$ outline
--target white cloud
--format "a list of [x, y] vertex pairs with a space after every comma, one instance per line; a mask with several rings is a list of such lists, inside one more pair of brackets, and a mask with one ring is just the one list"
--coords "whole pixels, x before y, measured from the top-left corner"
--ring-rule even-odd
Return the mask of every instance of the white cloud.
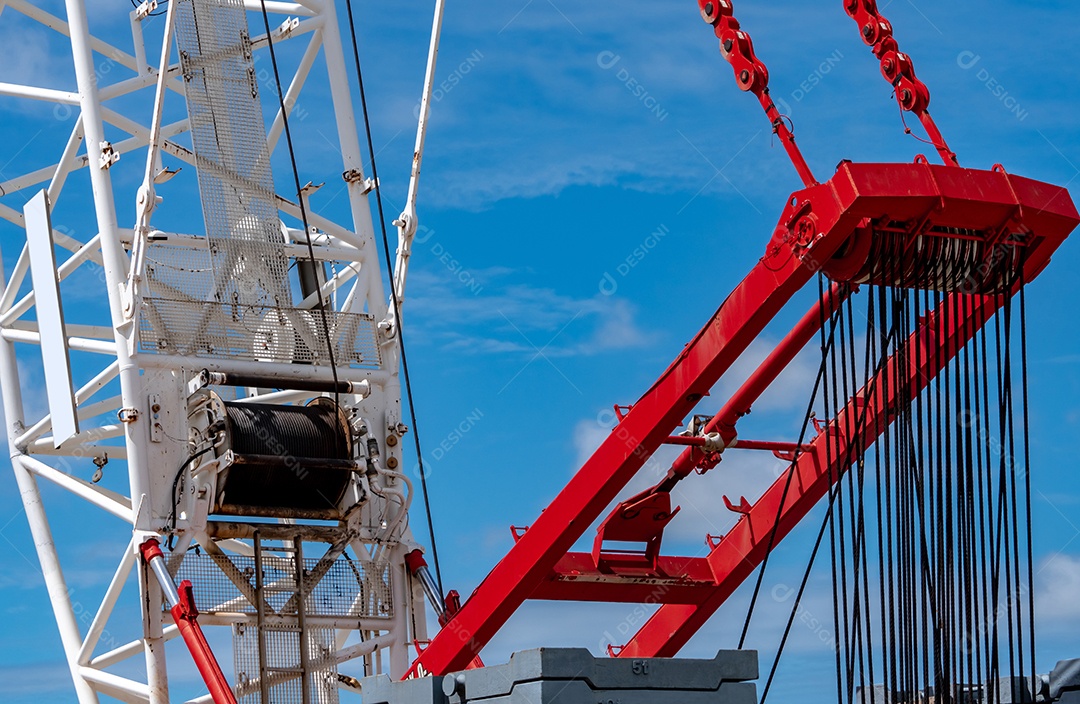
[[[0, 80], [43, 87], [70, 90], [74, 88], [75, 82], [74, 68], [69, 54], [64, 54], [65, 45], [58, 42], [64, 37], [17, 14], [15, 10], [9, 9], [3, 14], [4, 21], [0, 23]], [[8, 110], [15, 103], [8, 103]]]
[[484, 284], [477, 293], [471, 294], [451, 275], [432, 274], [418, 270], [409, 275], [413, 293], [408, 303], [408, 314], [417, 338], [430, 339], [445, 349], [475, 354], [514, 354], [531, 357], [540, 352], [549, 358], [595, 355], [616, 350], [642, 347], [650, 343], [651, 337], [637, 325], [634, 305], [625, 300], [598, 294], [585, 298], [564, 294], [552, 289], [513, 282], [522, 278], [521, 273], [501, 268], [495, 270], [477, 271], [471, 275]]
[[[424, 198], [433, 205], [482, 209], [499, 199], [557, 194], [569, 186], [613, 185], [651, 192], [724, 193], [738, 198], [733, 181], [743, 191], [755, 184], [764, 186], [780, 173], [793, 175], [781, 149], [769, 147], [767, 122], [749, 98], [738, 91], [708, 29], [693, 13], [674, 12], [653, 2], [630, 2], [620, 7], [626, 21], [614, 32], [609, 14], [599, 7], [581, 5], [559, 9], [546, 3], [473, 14], [468, 27], [452, 27], [444, 40], [439, 76], [448, 75], [458, 58], [478, 50], [485, 57], [433, 106]], [[761, 36], [771, 36], [794, 19], [780, 11], [765, 11], [771, 24], [760, 25]], [[715, 123], [722, 114], [722, 131]]]
[[1053, 630], [1069, 630], [1075, 633], [1080, 626], [1080, 601], [1076, 598], [1080, 593], [1080, 556], [1058, 554], [1048, 558], [1038, 567], [1038, 583], [1036, 591], [1036, 617], [1041, 627]]

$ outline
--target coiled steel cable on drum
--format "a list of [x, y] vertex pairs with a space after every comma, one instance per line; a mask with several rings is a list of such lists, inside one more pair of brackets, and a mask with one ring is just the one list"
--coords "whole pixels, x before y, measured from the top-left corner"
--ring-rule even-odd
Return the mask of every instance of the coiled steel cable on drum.
[[280, 455], [284, 449], [296, 457], [330, 459], [351, 459], [351, 444], [347, 429], [342, 428], [342, 413], [333, 401], [302, 406], [287, 406], [251, 403], [225, 403], [228, 430], [232, 449], [236, 454], [253, 455]]
[[337, 510], [355, 469], [351, 436], [346, 417], [338, 405], [328, 398], [320, 398], [305, 406], [289, 406], [249, 403], [225, 403], [225, 424], [229, 450], [233, 452], [233, 462], [228, 470], [219, 503], [222, 513], [286, 515], [292, 510], [298, 518], [312, 511], [333, 512]]

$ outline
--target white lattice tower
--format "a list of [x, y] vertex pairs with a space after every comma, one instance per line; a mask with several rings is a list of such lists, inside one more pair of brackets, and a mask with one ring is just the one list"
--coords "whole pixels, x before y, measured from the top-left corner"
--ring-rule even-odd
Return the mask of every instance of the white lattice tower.
[[[70, 47], [71, 85], [0, 84], [0, 111], [36, 110], [67, 137], [20, 151], [0, 174], [0, 217], [9, 222], [1, 244], [19, 257], [0, 283], [0, 384], [14, 470], [79, 702], [97, 702], [100, 694], [131, 702], [169, 702], [169, 670], [187, 654], [164, 645], [177, 635], [157, 584], [138, 556], [137, 546], [152, 536], [171, 544], [170, 570], [193, 579], [204, 625], [232, 626], [239, 667], [246, 627], [299, 618], [318, 636], [323, 659], [306, 667], [334, 675], [337, 665], [363, 658], [366, 672], [405, 673], [411, 642], [425, 640], [423, 589], [404, 562], [415, 549], [406, 518], [412, 486], [404, 474], [397, 318], [388, 297], [372, 213], [375, 182], [365, 173], [348, 47], [334, 0], [184, 0], [97, 11], [89, 20], [84, 0], [66, 0], [60, 17], [27, 0], [0, 0], [0, 22], [34, 27]], [[229, 466], [240, 456], [222, 444], [223, 431], [206, 420], [247, 402], [297, 409], [318, 397], [338, 400], [354, 466], [340, 496], [320, 510], [237, 506], [225, 492]], [[131, 530], [100, 530], [116, 548], [96, 556], [117, 568], [89, 626], [76, 617], [58, 545], [69, 537], [51, 531], [44, 483], [55, 484], [81, 500], [80, 524], [90, 534], [112, 517]], [[300, 144], [312, 126], [295, 113], [312, 75], [326, 88], [314, 101], [341, 163], [302, 164], [301, 173], [325, 177], [349, 202], [342, 223], [324, 214], [313, 186], [296, 195], [286, 158], [285, 119]], [[278, 570], [302, 547], [310, 563], [308, 593], [259, 609], [244, 586], [260, 561], [262, 579]], [[416, 225], [417, 158], [398, 236], [394, 289], [403, 297], [409, 247]], [[298, 607], [332, 586], [339, 591], [354, 577], [353, 601], [324, 609]], [[123, 609], [139, 609], [140, 628], [119, 643], [102, 644], [102, 633], [120, 636]], [[423, 102], [429, 97], [443, 4], [436, 5]], [[234, 683], [241, 701], [259, 701], [258, 672]], [[145, 682], [114, 671], [138, 657], [145, 661]], [[271, 41], [282, 67], [280, 103], [268, 51]], [[312, 685], [305, 701], [329, 701], [338, 695]], [[286, 470], [303, 473], [284, 448], [275, 459]], [[45, 407], [37, 374], [19, 374], [41, 362], [47, 394]], [[417, 149], [422, 152], [426, 108], [418, 128]], [[254, 549], [254, 540], [273, 544], [263, 555]]]

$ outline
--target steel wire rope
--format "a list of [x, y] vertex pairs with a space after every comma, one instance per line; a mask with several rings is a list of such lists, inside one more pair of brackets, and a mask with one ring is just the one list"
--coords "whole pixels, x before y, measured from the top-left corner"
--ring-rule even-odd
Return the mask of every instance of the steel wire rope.
[[[881, 524], [886, 511], [891, 509], [890, 505], [892, 494], [891, 478], [888, 472], [884, 471], [882, 456], [882, 442], [874, 442], [874, 462], [877, 487], [876, 498], [878, 525], [877, 538], [879, 587], [878, 592], [881, 627], [880, 638], [881, 644], [882, 681], [887, 687], [895, 673], [895, 664], [889, 656], [894, 651], [890, 647], [890, 641], [895, 638], [895, 629], [888, 626], [892, 623], [890, 606], [886, 613], [888, 603], [885, 588], [887, 578], [886, 571], [891, 574], [893, 567], [891, 560], [886, 560], [885, 538], [886, 531]], [[879, 320], [881, 306], [876, 305], [883, 292], [883, 288], [872, 284], [868, 293], [867, 317], [870, 328], [867, 341], [868, 350], [873, 357], [877, 359], [879, 339], [884, 333]], [[882, 435], [882, 421], [879, 417], [875, 422], [874, 435]], [[876, 403], [881, 389], [875, 387], [869, 402]], [[892, 536], [888, 533], [890, 555]]]
[[423, 466], [423, 459], [402, 325], [400, 305], [394, 280], [393, 263], [391, 259], [385, 217], [369, 115], [359, 53], [358, 43], [351, 0], [346, 0], [346, 7], [364, 124], [369, 157], [382, 237], [382, 245], [390, 287], [391, 300], [395, 318], [395, 331], [401, 355], [402, 370], [405, 384], [421, 486], [422, 495], [431, 544], [432, 556], [436, 580], [441, 596], [445, 595], [432, 515], [426, 473]]
[[[840, 592], [837, 568], [836, 519], [834, 514], [828, 525], [828, 541], [829, 563], [833, 580], [833, 648], [836, 660], [836, 704], [843, 704], [843, 661], [840, 649]], [[838, 471], [833, 464], [833, 445], [828, 436], [828, 421], [832, 419], [832, 399], [828, 392], [832, 384], [826, 380], [823, 396], [823, 409], [826, 421], [823, 445], [825, 446], [825, 464], [828, 469], [828, 486], [836, 486], [836, 505], [831, 507], [831, 511], [835, 510], [839, 514], [839, 504], [843, 499], [842, 487], [838, 486]], [[826, 370], [825, 361], [826, 348], [822, 343], [822, 368]], [[824, 342], [824, 323], [822, 323], [822, 338]], [[819, 273], [819, 293], [821, 289], [821, 277]]]
[[[866, 543], [865, 516], [865, 494], [866, 450], [862, 428], [856, 428], [858, 458], [857, 463], [858, 472], [859, 512], [858, 516], [859, 566], [862, 576], [862, 592], [860, 596], [862, 607], [862, 616], [865, 620], [860, 633], [860, 651], [865, 653], [865, 664], [868, 678], [871, 685], [871, 704], [876, 704], [873, 700], [874, 673], [872, 631], [872, 617], [870, 610], [869, 582]], [[850, 297], [847, 302], [849, 334], [851, 341], [851, 366], [852, 388], [857, 395], [859, 386], [853, 322], [854, 314]], [[864, 344], [864, 353], [863, 366], [865, 377], [862, 384], [865, 397], [865, 388], [869, 382], [870, 354], [870, 333], [872, 326], [867, 315], [867, 328]]]
[[[833, 518], [833, 511], [838, 494], [842, 491], [842, 485], [839, 481], [834, 484], [830, 481], [830, 487], [828, 507], [815, 541], [810, 557], [799, 586], [794, 603], [766, 682], [760, 704], [764, 704], [770, 690], [794, 622], [799, 610], [803, 596], [824, 537], [825, 531], [830, 525]], [[860, 429], [866, 426], [866, 413], [868, 406], [864, 406], [857, 425]], [[823, 305], [820, 309], [822, 322], [820, 327], [822, 340], [822, 348], [831, 347], [826, 345], [824, 339], [824, 317]], [[863, 386], [869, 386], [869, 359], [866, 363], [867, 375], [867, 383]], [[819, 283], [819, 295], [824, 299], [825, 294]], [[868, 316], [868, 329], [871, 325], [871, 318]], [[830, 461], [830, 477], [832, 472], [832, 466]], [[872, 354], [868, 348], [868, 354]]]
[[1034, 615], [1035, 609], [1034, 590], [1032, 508], [1031, 499], [1031, 467], [1029, 421], [1029, 391], [1026, 300], [1026, 273], [1021, 265], [1019, 277], [1019, 299], [1021, 355], [1022, 417], [1022, 430], [1024, 450], [1025, 516], [1027, 529], [1026, 533], [1027, 543], [1027, 577], [1029, 622], [1030, 661], [1032, 677], [1036, 677], [1036, 656]]
[[[957, 418], [959, 428], [963, 430], [963, 466], [960, 475], [964, 486], [962, 500], [962, 580], [965, 585], [975, 584], [974, 561], [974, 516], [973, 441], [970, 422], [964, 419], [970, 419], [972, 407], [971, 390], [972, 365], [970, 340], [973, 332], [973, 327], [969, 294], [960, 298], [961, 317], [964, 322], [964, 339], [968, 341], [963, 348], [963, 409]], [[972, 645], [972, 636], [977, 633], [977, 591], [969, 588], [964, 590], [964, 653], [967, 657], [966, 681], [973, 682], [981, 681], [981, 673], [977, 670], [976, 655], [978, 648]]]
[[[843, 644], [844, 688], [841, 693], [841, 701], [845, 692], [848, 704], [853, 704], [852, 667], [852, 647], [850, 631], [850, 611], [848, 598], [847, 555], [845, 528], [844, 496], [841, 490], [835, 519], [838, 549], [836, 554], [839, 560], [834, 562], [834, 571], [839, 564], [838, 582], [840, 589], [839, 600], [843, 607], [840, 613], [841, 620], [839, 626], [843, 635]], [[827, 422], [835, 427], [832, 435], [837, 466], [836, 482], [842, 485], [845, 473], [843, 468], [847, 463], [843, 455], [843, 445], [840, 433], [839, 423], [842, 400], [840, 384], [843, 380], [838, 371], [836, 354], [830, 355], [830, 366], [832, 374], [830, 381], [833, 403], [832, 414], [827, 413]], [[827, 426], [826, 433], [830, 432]]]
[[984, 656], [987, 675], [989, 670], [988, 631], [989, 613], [987, 591], [985, 505], [983, 477], [982, 473], [984, 437], [981, 432], [980, 419], [987, 411], [983, 409], [980, 391], [982, 378], [985, 373], [986, 363], [979, 342], [984, 334], [984, 329], [980, 321], [972, 315], [972, 326], [976, 329], [970, 344], [973, 359], [971, 371], [971, 384], [973, 392], [973, 409], [969, 417], [969, 424], [975, 439], [971, 473], [973, 522], [972, 535], [974, 564], [973, 570], [976, 587], [973, 591], [975, 602], [975, 616], [980, 619], [974, 646], [978, 681], [984, 681]]
[[[739, 649], [743, 648], [760, 591], [771, 552], [774, 546], [784, 508], [792, 481], [799, 454], [798, 449], [790, 464], [778, 507], [775, 521], [769, 535], [769, 539], [752, 595], [738, 644]], [[796, 446], [801, 448], [813, 416], [813, 408], [817, 395], [823, 384], [823, 380], [826, 374], [826, 359], [832, 346], [837, 325], [839, 304], [834, 309], [827, 344], [823, 338], [822, 353], [822, 361], [817, 374], [813, 390], [806, 411]], [[823, 290], [823, 276], [819, 273], [819, 309], [822, 319], [821, 334], [824, 339], [824, 308], [825, 294]], [[829, 287], [829, 296], [834, 296], [834, 289]]]
[[[269, 22], [266, 0], [260, 0], [262, 14], [276, 87], [276, 89], [291, 166], [309, 257], [313, 267], [317, 270], [318, 264], [314, 251], [307, 211], [306, 202], [302, 190], [288, 115], [289, 111], [286, 105], [276, 54], [275, 46]], [[335, 388], [334, 395], [335, 406], [339, 406], [340, 398], [339, 391], [340, 385], [333, 343], [327, 318], [327, 312], [321, 286], [316, 282], [316, 294], [322, 331], [327, 347], [327, 353]], [[317, 358], [316, 351], [312, 350], [313, 356]]]
[[995, 318], [995, 338], [998, 350], [997, 364], [999, 445], [998, 528], [997, 546], [1000, 554], [1004, 554], [1005, 606], [1009, 672], [1010, 677], [1015, 677], [1015, 662], [1012, 580], [1013, 563], [1009, 538], [1013, 529], [1008, 500], [1008, 475], [1010, 471], [1007, 441], [1007, 410], [1011, 403], [1011, 391], [1007, 375], [1010, 354], [1009, 313], [1010, 298], [1007, 292], [1003, 294], [1002, 313]]
[[1025, 668], [1023, 628], [1024, 613], [1022, 613], [1019, 535], [1019, 511], [1017, 505], [1015, 425], [1013, 376], [1014, 360], [1012, 345], [1014, 316], [1012, 303], [1016, 281], [1016, 272], [1010, 268], [1006, 268], [1006, 288], [1007, 292], [1005, 322], [1008, 345], [1006, 349], [1006, 382], [1008, 389], [1009, 403], [1007, 409], [1008, 441], [1008, 470], [1010, 507], [1012, 519], [1011, 526], [1011, 534], [1013, 553], [1013, 599], [1010, 599], [1010, 609], [1015, 601], [1016, 619], [1016, 671], [1022, 680], [1025, 680]]

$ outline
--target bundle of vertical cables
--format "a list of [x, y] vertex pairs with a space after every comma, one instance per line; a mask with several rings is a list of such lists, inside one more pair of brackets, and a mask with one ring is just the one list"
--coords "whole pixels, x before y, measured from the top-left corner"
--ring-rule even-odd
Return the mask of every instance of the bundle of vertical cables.
[[[972, 287], [939, 291], [889, 271], [843, 302], [836, 301], [837, 314], [828, 327], [822, 320], [822, 368], [816, 400], [828, 421], [820, 430], [827, 434], [832, 485], [823, 522], [780, 647], [783, 651], [805, 593], [813, 563], [826, 541], [831, 562], [837, 701], [841, 704], [892, 704], [896, 702], [986, 702], [1034, 701], [1039, 688], [1036, 675], [1031, 520], [1031, 497], [1025, 292], [1022, 268], [1001, 257], [1000, 287], [987, 293], [967, 293]], [[761, 697], [765, 702], [777, 668], [775, 662]], [[822, 296], [836, 295], [820, 285]]]

